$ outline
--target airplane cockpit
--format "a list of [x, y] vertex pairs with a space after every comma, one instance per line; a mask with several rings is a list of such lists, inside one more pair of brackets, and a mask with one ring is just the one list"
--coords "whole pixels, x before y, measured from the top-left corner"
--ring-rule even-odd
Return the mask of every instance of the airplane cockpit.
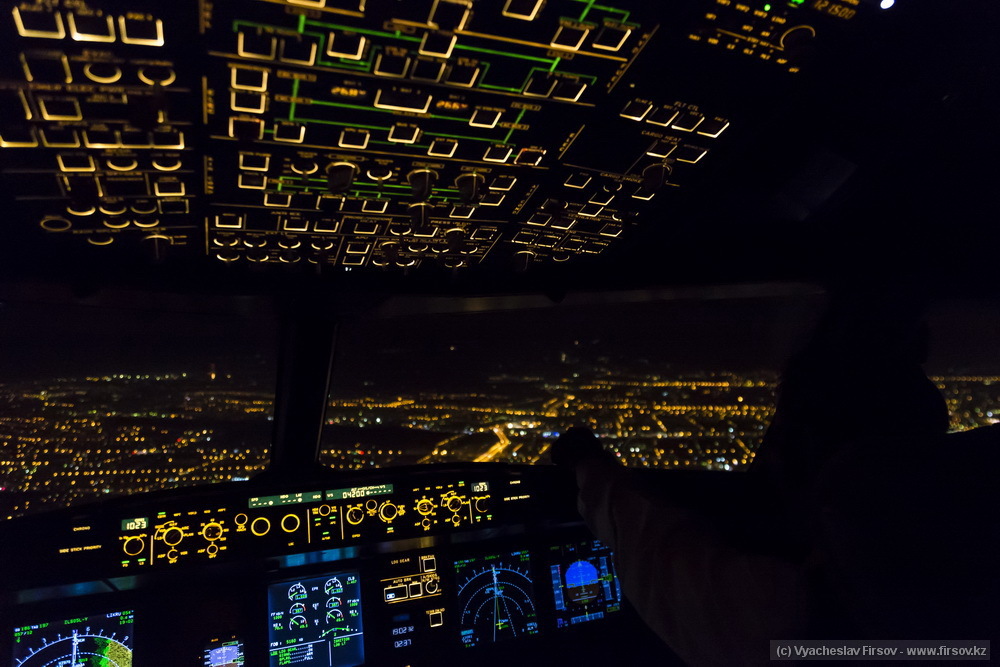
[[[592, 535], [578, 512], [575, 480], [549, 460], [553, 443], [570, 425], [587, 424], [650, 486], [734, 525], [745, 519], [738, 493], [771, 414], [781, 363], [817, 320], [828, 288], [917, 274], [934, 298], [951, 299], [934, 314], [964, 359], [938, 374], [956, 429], [995, 424], [1000, 417], [1000, 371], [961, 363], [989, 360], [997, 286], [994, 182], [998, 9], [993, 2], [934, 3], [923, 0], [405, 0], [17, 0], [0, 9], [0, 198], [5, 210], [0, 262], [0, 618], [0, 666], [431, 667], [446, 665], [682, 665], [624, 597], [612, 548]], [[706, 357], [754, 369], [725, 373], [695, 368]]]

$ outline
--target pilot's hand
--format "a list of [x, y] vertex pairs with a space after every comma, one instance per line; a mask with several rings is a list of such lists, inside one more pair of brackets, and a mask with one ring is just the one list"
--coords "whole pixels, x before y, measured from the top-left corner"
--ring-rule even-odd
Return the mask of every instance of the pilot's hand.
[[574, 426], [563, 433], [553, 444], [551, 448], [551, 461], [559, 466], [574, 467], [582, 461], [592, 457], [598, 457], [606, 455], [597, 437], [589, 428], [581, 426]]

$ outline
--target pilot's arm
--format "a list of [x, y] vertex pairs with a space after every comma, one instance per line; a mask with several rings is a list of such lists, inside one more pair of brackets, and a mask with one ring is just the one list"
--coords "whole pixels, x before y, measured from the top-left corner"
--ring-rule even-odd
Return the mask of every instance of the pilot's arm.
[[571, 429], [553, 450], [553, 461], [574, 468], [579, 490], [578, 509], [595, 535], [613, 548], [624, 593], [647, 624], [685, 661], [692, 665], [764, 664], [769, 661], [769, 639], [802, 638], [808, 614], [806, 576], [803, 566], [737, 548], [727, 543], [706, 516], [654, 499], [642, 491], [632, 473], [601, 448], [595, 436], [585, 429]]

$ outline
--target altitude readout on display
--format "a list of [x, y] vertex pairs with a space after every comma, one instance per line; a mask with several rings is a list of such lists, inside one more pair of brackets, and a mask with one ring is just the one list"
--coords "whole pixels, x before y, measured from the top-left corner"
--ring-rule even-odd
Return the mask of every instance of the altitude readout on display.
[[611, 550], [598, 540], [589, 541], [551, 547], [549, 554], [549, 565], [553, 589], [556, 627], [564, 627], [604, 618], [607, 614], [621, 610], [621, 587], [615, 572]]
[[76, 667], [131, 667], [133, 648], [132, 641], [133, 611], [120, 611], [107, 614], [73, 618], [55, 622], [46, 622], [14, 628], [13, 667], [43, 667], [61, 665]]
[[364, 664], [364, 652], [360, 581], [357, 571], [345, 571], [308, 579], [293, 580], [268, 586], [269, 632], [270, 667], [296, 664], [329, 667], [352, 667]]
[[243, 644], [240, 640], [234, 637], [231, 637], [224, 640], [221, 639], [213, 640], [205, 650], [203, 665], [205, 667], [243, 667], [245, 664], [245, 658]]
[[462, 644], [467, 647], [507, 640], [538, 633], [538, 627], [534, 587], [530, 569], [530, 555], [528, 551], [516, 551], [511, 553], [491, 555], [455, 561], [454, 566], [459, 587], [460, 635]]

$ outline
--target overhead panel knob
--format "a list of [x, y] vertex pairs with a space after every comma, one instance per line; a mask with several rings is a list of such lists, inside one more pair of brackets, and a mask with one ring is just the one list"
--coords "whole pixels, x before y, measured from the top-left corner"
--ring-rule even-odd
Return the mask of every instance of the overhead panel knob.
[[660, 190], [666, 184], [667, 180], [671, 173], [672, 169], [670, 165], [659, 163], [648, 165], [642, 172], [641, 190], [646, 193], [652, 194]]
[[357, 166], [349, 162], [335, 162], [328, 165], [326, 169], [327, 186], [330, 192], [336, 194], [340, 194], [348, 191], [352, 185], [359, 170]]
[[438, 179], [438, 172], [428, 169], [417, 169], [410, 172], [406, 178], [411, 188], [413, 200], [417, 202], [421, 202], [425, 201], [429, 198]]
[[481, 196], [481, 192], [485, 183], [485, 177], [478, 172], [462, 173], [456, 178], [455, 183], [458, 189], [460, 198], [463, 203], [473, 203], [479, 200]]

